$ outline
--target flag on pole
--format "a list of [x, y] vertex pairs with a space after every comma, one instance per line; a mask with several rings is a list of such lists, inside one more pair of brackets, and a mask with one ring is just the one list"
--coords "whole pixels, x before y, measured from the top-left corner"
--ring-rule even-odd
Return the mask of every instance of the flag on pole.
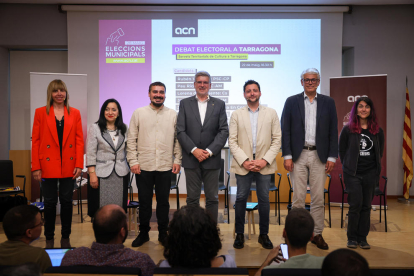
[[406, 78], [406, 96], [405, 117], [404, 121], [403, 140], [403, 162], [404, 178], [403, 195], [405, 199], [409, 199], [409, 189], [410, 189], [413, 177], [413, 172], [412, 149], [412, 141], [411, 122], [410, 105], [409, 98], [408, 83]]

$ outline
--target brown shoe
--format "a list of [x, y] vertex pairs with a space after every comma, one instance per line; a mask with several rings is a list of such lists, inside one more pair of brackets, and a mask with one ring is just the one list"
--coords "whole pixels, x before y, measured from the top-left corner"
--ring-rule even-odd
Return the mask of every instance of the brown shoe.
[[321, 234], [314, 236], [312, 241], [310, 241], [314, 244], [319, 248], [325, 250], [329, 249], [329, 246], [328, 245], [324, 240]]
[[50, 239], [52, 240], [46, 240], [46, 244], [45, 248], [50, 249], [54, 248], [54, 239]]
[[61, 241], [61, 248], [70, 248], [72, 247], [70, 243], [70, 239], [68, 238], [66, 239], [62, 238]]

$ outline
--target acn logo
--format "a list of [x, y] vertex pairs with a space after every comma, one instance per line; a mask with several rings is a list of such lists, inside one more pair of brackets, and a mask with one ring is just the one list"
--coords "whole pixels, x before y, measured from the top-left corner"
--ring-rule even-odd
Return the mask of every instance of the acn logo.
[[188, 28], [186, 27], [182, 28], [179, 27], [175, 28], [175, 34], [180, 35], [182, 34], [187, 35], [191, 34], [195, 35], [195, 28]]
[[357, 95], [355, 96], [348, 96], [347, 99], [348, 102], [355, 102], [358, 98], [363, 97], [369, 97], [365, 95], [359, 96], [361, 95]]
[[172, 20], [172, 37], [198, 37], [198, 20], [196, 19], [176, 19]]

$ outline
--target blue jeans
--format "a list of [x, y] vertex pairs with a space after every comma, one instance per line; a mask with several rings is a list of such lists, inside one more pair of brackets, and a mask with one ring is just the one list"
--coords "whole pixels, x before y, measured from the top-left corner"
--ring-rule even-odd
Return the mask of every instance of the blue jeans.
[[250, 191], [251, 186], [253, 181], [256, 180], [256, 190], [258, 199], [259, 211], [259, 222], [260, 234], [268, 234], [269, 228], [269, 217], [270, 213], [269, 194], [271, 175], [263, 175], [258, 172], [250, 172], [246, 175], [240, 175], [236, 174], [237, 184], [237, 193], [235, 205], [235, 231], [238, 235], [244, 233], [245, 216], [246, 208], [246, 204]]

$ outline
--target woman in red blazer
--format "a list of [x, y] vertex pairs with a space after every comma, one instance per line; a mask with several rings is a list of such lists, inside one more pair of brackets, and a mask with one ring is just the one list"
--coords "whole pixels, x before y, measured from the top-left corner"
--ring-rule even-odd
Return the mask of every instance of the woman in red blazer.
[[74, 183], [75, 180], [81, 173], [83, 166], [84, 145], [81, 118], [79, 110], [69, 106], [69, 97], [65, 83], [60, 80], [54, 80], [49, 85], [47, 89], [47, 101], [46, 106], [36, 109], [32, 134], [32, 171], [34, 179], [41, 182], [44, 199], [44, 204], [46, 248], [54, 248], [54, 236], [56, 213], [57, 196], [58, 190], [57, 186], [59, 181], [59, 198], [61, 205], [61, 218], [62, 230], [61, 247], [66, 248], [71, 247], [69, 237], [71, 232], [72, 214], [72, 202]]

